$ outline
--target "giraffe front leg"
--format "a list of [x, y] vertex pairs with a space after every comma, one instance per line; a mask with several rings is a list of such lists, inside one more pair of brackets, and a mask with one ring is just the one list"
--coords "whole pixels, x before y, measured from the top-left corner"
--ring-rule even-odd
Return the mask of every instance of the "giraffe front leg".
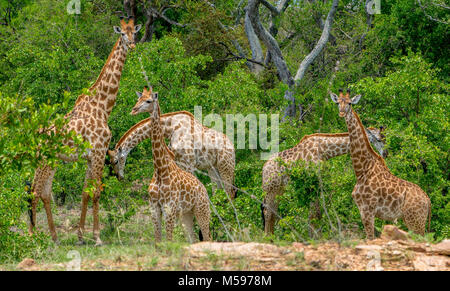
[[366, 239], [368, 240], [372, 240], [375, 238], [374, 231], [375, 206], [375, 205], [369, 201], [359, 200], [357, 203], [358, 209], [359, 207], [360, 214], [364, 227], [366, 235]]
[[164, 211], [166, 226], [166, 237], [168, 241], [172, 241], [173, 237], [173, 230], [175, 225], [176, 219], [176, 207], [173, 202], [164, 206]]
[[230, 154], [225, 154], [221, 153], [218, 160], [217, 167], [218, 167], [217, 171], [223, 185], [225, 191], [230, 198], [234, 200], [237, 196], [238, 191], [235, 187], [234, 182], [234, 177], [235, 167], [234, 156]]
[[105, 157], [106, 155], [106, 151], [102, 151], [96, 155], [93, 165], [92, 173], [92, 177], [94, 182], [93, 205], [93, 238], [95, 241], [95, 246], [100, 246], [103, 244], [100, 238], [99, 217], [99, 202], [101, 193], [103, 189], [102, 181], [102, 177]]
[[150, 204], [150, 208], [152, 221], [154, 226], [154, 230], [155, 242], [157, 243], [161, 242], [162, 236], [162, 223], [161, 218], [162, 214], [160, 204], [156, 201], [151, 201]]
[[265, 228], [265, 235], [269, 235], [274, 233], [274, 228], [276, 220], [278, 206], [276, 200], [276, 194], [274, 193], [267, 193], [267, 194], [264, 200], [264, 204], [263, 212], [265, 223], [264, 230]]
[[361, 215], [362, 221], [365, 229], [366, 235], [367, 240], [372, 240], [375, 238], [374, 233], [374, 213], [367, 212], [363, 214], [361, 212]]
[[90, 195], [89, 194], [86, 190], [89, 184], [88, 184], [91, 179], [90, 164], [89, 160], [88, 162], [88, 167], [86, 173], [83, 189], [82, 196], [82, 202], [80, 220], [77, 233], [79, 239], [78, 244], [81, 245], [85, 243], [83, 238], [85, 230], [85, 222], [87, 211], [88, 204], [90, 199]]

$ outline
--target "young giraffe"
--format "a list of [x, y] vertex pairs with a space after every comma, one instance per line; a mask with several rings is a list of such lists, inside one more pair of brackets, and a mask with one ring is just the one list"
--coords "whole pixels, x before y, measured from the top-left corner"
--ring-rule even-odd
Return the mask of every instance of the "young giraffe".
[[[106, 153], [111, 137], [111, 133], [107, 123], [110, 114], [115, 103], [123, 66], [125, 61], [128, 49], [133, 49], [135, 45], [135, 36], [142, 25], [134, 25], [134, 20], [130, 18], [128, 23], [122, 18], [120, 27], [115, 26], [114, 31], [120, 35], [111, 52], [96, 81], [89, 89], [90, 95], [81, 95], [77, 98], [74, 108], [65, 116], [69, 121], [64, 130], [73, 131], [82, 136], [84, 140], [88, 141], [92, 148], [82, 155], [87, 159], [87, 168], [82, 196], [82, 204], [80, 222], [78, 230], [79, 243], [83, 243], [83, 235], [88, 202], [90, 197], [86, 189], [89, 181], [94, 181], [93, 210], [94, 223], [93, 230], [94, 239], [97, 245], [101, 245], [99, 234], [99, 221], [98, 216], [100, 192], [102, 191], [101, 181]], [[52, 182], [56, 169], [46, 165], [36, 169], [32, 187], [33, 198], [31, 204], [32, 212], [30, 226], [30, 233], [34, 230], [36, 219], [36, 207], [40, 197], [43, 201], [49, 227], [53, 240], [57, 242], [57, 237], [50, 207]], [[72, 161], [77, 160], [77, 155], [69, 156], [60, 155], [61, 160]], [[70, 140], [67, 145], [74, 145]]]
[[358, 207], [368, 240], [374, 239], [374, 217], [392, 221], [402, 217], [408, 229], [424, 236], [427, 220], [430, 223], [431, 216], [431, 203], [429, 198], [425, 192], [416, 184], [403, 180], [395, 176], [390, 172], [382, 158], [371, 148], [363, 126], [358, 116], [351, 106], [359, 101], [361, 94], [350, 99], [348, 90], [345, 96], [340, 89], [339, 98], [335, 93], [330, 93], [332, 101], [338, 104], [340, 117], [344, 117], [349, 131], [351, 160], [355, 174], [357, 178], [357, 182], [352, 193], [353, 198]]
[[[281, 159], [286, 163], [291, 163], [301, 160], [317, 163], [338, 156], [346, 154], [350, 152], [350, 142], [348, 133], [339, 133], [337, 134], [314, 134], [304, 136], [298, 144], [291, 148], [275, 154], [264, 164], [262, 175], [262, 188], [266, 194], [264, 202], [261, 206], [262, 215], [265, 233], [269, 234], [273, 233], [276, 219], [276, 212], [278, 208], [276, 197], [283, 194], [286, 186], [289, 182], [289, 177], [286, 173], [286, 168], [276, 160]], [[382, 129], [368, 128], [367, 130], [370, 139], [380, 153], [385, 154], [384, 147], [384, 137], [381, 133]]]
[[181, 216], [186, 235], [191, 243], [195, 240], [193, 225], [195, 217], [200, 227], [202, 236], [204, 240], [210, 240], [210, 234], [209, 230], [210, 218], [209, 198], [205, 186], [192, 174], [183, 170], [176, 165], [164, 140], [160, 118], [160, 109], [158, 101], [158, 93], [152, 93], [152, 89], [144, 89], [142, 93], [136, 92], [139, 98], [131, 113], [133, 115], [144, 112], [149, 112], [151, 125], [149, 130], [151, 134], [153, 163], [154, 165], [154, 173], [151, 181], [149, 187], [150, 204], [155, 231], [155, 238], [156, 242], [161, 242], [161, 213], [163, 213], [166, 223], [166, 234], [168, 241], [172, 240], [172, 233], [177, 215]]
[[[161, 114], [161, 126], [163, 137], [169, 139], [171, 148], [175, 155], [175, 160], [178, 166], [184, 170], [194, 174], [195, 169], [207, 171], [212, 181], [219, 187], [225, 190], [230, 197], [234, 200], [236, 192], [234, 187], [235, 155], [234, 147], [232, 143], [226, 135], [215, 130], [206, 127], [196, 120], [190, 112], [184, 111]], [[151, 119], [147, 118], [134, 125], [121, 137], [114, 150], [109, 150], [108, 153], [113, 169], [119, 180], [123, 179], [126, 159], [131, 150], [142, 141], [150, 137]], [[194, 150], [194, 143], [201, 140], [201, 146]]]

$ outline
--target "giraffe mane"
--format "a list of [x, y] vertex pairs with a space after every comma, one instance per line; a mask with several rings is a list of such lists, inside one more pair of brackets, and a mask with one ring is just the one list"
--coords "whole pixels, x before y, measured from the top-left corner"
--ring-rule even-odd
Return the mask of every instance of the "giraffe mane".
[[[390, 172], [383, 158], [375, 151], [373, 149], [370, 143], [365, 130], [363, 132], [363, 139], [370, 153], [386, 168], [386, 170]], [[360, 119], [358, 114], [352, 108], [352, 112], [354, 115], [356, 119], [356, 120], [360, 127], [365, 129]]]
[[348, 136], [348, 132], [344, 133], [316, 133], [308, 135], [303, 136], [303, 137], [298, 144], [299, 144], [306, 140], [307, 139], [314, 137], [343, 137]]
[[[116, 49], [119, 43], [121, 38], [119, 37], [109, 55], [100, 73], [93, 85], [89, 88], [89, 92], [90, 91], [99, 84], [102, 77]], [[82, 95], [79, 95], [75, 103], [75, 106], [79, 104], [83, 99], [83, 98], [87, 96], [84, 94], [80, 94]]]

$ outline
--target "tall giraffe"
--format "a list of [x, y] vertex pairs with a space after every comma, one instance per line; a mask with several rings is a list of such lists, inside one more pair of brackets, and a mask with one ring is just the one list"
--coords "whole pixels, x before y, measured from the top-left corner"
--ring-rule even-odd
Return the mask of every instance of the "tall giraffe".
[[[170, 148], [174, 152], [177, 165], [184, 170], [194, 174], [195, 169], [207, 171], [212, 181], [220, 188], [224, 189], [229, 196], [234, 199], [236, 192], [233, 186], [234, 182], [235, 160], [235, 152], [233, 144], [226, 135], [222, 133], [204, 126], [194, 118], [190, 112], [184, 111], [161, 114], [161, 126], [163, 137], [170, 140]], [[119, 180], [123, 179], [126, 160], [128, 155], [137, 144], [151, 136], [151, 118], [147, 118], [132, 126], [119, 140], [114, 149], [108, 151], [113, 169]], [[194, 142], [202, 141], [200, 147], [194, 149]]]
[[165, 143], [160, 120], [160, 110], [157, 92], [153, 93], [151, 88], [149, 89], [144, 88], [142, 93], [136, 92], [139, 98], [136, 104], [133, 108], [131, 114], [134, 115], [144, 112], [149, 112], [151, 125], [150, 129], [152, 145], [152, 151], [154, 170], [153, 176], [149, 186], [149, 197], [153, 223], [155, 228], [155, 239], [157, 242], [161, 241], [161, 214], [163, 214], [166, 222], [166, 236], [168, 240], [172, 240], [172, 233], [177, 216], [181, 217], [185, 232], [187, 237], [191, 243], [195, 240], [193, 225], [195, 217], [200, 227], [202, 236], [204, 240], [210, 240], [210, 234], [209, 230], [210, 218], [209, 198], [206, 189], [202, 183], [192, 174], [179, 168], [174, 161], [173, 156]]
[[[93, 235], [97, 246], [102, 244], [99, 234], [99, 220], [98, 215], [100, 194], [102, 190], [101, 181], [106, 153], [111, 137], [111, 132], [107, 124], [109, 116], [115, 104], [123, 66], [129, 49], [133, 49], [135, 45], [135, 35], [140, 29], [142, 25], [134, 25], [134, 19], [129, 19], [128, 23], [122, 18], [119, 27], [114, 25], [114, 31], [120, 35], [113, 48], [95, 83], [89, 89], [89, 95], [82, 94], [77, 99], [74, 107], [65, 117], [69, 120], [64, 130], [73, 131], [82, 136], [84, 140], [90, 142], [91, 148], [83, 155], [87, 160], [87, 167], [82, 197], [82, 204], [80, 222], [78, 230], [79, 243], [83, 243], [83, 237], [86, 213], [90, 196], [86, 189], [92, 181], [95, 188], [93, 195]], [[36, 219], [36, 206], [40, 197], [43, 201], [49, 227], [53, 240], [57, 242], [57, 235], [54, 226], [50, 204], [51, 200], [52, 182], [56, 169], [44, 164], [36, 170], [32, 187], [33, 198], [31, 203], [32, 211], [30, 226], [30, 233], [34, 230]], [[72, 161], [77, 160], [77, 155], [69, 156], [60, 155], [61, 160]], [[74, 145], [69, 140], [68, 145]]]
[[[276, 212], [278, 208], [276, 197], [283, 194], [286, 186], [289, 182], [289, 177], [286, 171], [286, 167], [279, 164], [278, 159], [288, 164], [293, 163], [300, 160], [317, 163], [338, 156], [346, 154], [350, 152], [350, 142], [348, 133], [339, 133], [335, 134], [314, 134], [304, 136], [298, 144], [291, 148], [275, 154], [264, 164], [262, 175], [262, 187], [266, 195], [264, 199], [264, 204], [261, 205], [262, 215], [266, 235], [273, 233], [276, 219]], [[384, 145], [384, 137], [381, 133], [382, 129], [368, 128], [367, 130], [370, 139], [380, 153], [385, 154]]]
[[409, 229], [419, 234], [424, 235], [426, 227], [427, 219], [430, 224], [431, 216], [431, 202], [428, 196], [418, 185], [401, 179], [397, 177], [390, 172], [383, 159], [371, 148], [363, 126], [358, 115], [352, 108], [352, 104], [357, 104], [361, 97], [361, 94], [350, 98], [348, 89], [346, 96], [340, 89], [339, 97], [335, 94], [331, 92], [331, 98], [339, 107], [339, 116], [344, 117], [349, 131], [351, 160], [357, 181], [352, 193], [353, 198], [358, 207], [365, 230], [367, 238], [370, 240], [374, 238], [374, 217], [393, 221], [401, 217]]

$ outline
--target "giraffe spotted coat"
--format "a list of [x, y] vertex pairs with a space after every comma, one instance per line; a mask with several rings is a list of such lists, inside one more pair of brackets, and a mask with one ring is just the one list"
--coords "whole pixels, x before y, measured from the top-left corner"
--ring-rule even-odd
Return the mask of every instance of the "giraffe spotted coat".
[[[276, 197], [283, 194], [286, 186], [289, 182], [289, 177], [286, 172], [286, 168], [277, 161], [279, 159], [288, 164], [301, 160], [315, 163], [327, 160], [334, 157], [346, 154], [350, 152], [350, 142], [348, 133], [339, 133], [335, 134], [315, 134], [304, 136], [298, 144], [291, 148], [275, 154], [264, 164], [262, 174], [262, 188], [266, 194], [262, 208], [262, 215], [266, 234], [273, 233], [277, 214], [278, 205]], [[372, 128], [368, 128], [367, 131], [372, 142], [381, 153], [385, 154], [383, 137], [381, 133], [381, 129]]]
[[[161, 126], [163, 137], [169, 140], [170, 149], [174, 152], [176, 164], [184, 170], [194, 174], [195, 170], [207, 171], [212, 181], [219, 187], [225, 190], [230, 197], [234, 199], [236, 191], [234, 187], [235, 155], [234, 147], [232, 143], [226, 135], [215, 130], [206, 127], [196, 120], [190, 112], [184, 111], [161, 114]], [[126, 160], [128, 155], [133, 148], [142, 141], [150, 137], [151, 118], [147, 118], [139, 122], [133, 126], [121, 137], [114, 150], [108, 151], [114, 171], [119, 179], [123, 179]]]
[[195, 238], [193, 226], [195, 217], [200, 227], [203, 239], [210, 240], [210, 233], [209, 229], [210, 219], [209, 197], [205, 187], [194, 175], [178, 167], [174, 160], [170, 150], [166, 145], [164, 139], [160, 119], [160, 112], [158, 100], [158, 94], [144, 88], [143, 92], [138, 94], [139, 98], [136, 104], [133, 108], [132, 113], [134, 115], [144, 112], [149, 112], [151, 125], [149, 130], [152, 143], [152, 152], [154, 168], [153, 177], [149, 186], [149, 196], [152, 219], [154, 224], [155, 234], [155, 241], [160, 242], [162, 237], [161, 228], [162, 221], [161, 217], [163, 214], [166, 224], [166, 234], [167, 240], [172, 240], [172, 235], [176, 219], [180, 217], [187, 237], [190, 242], [194, 242]]
[[[135, 35], [142, 25], [134, 25], [134, 20], [130, 19], [128, 23], [122, 19], [120, 27], [114, 27], [115, 32], [121, 35], [115, 44], [97, 80], [89, 89], [90, 95], [81, 94], [77, 99], [74, 108], [65, 116], [68, 122], [64, 130], [74, 132], [90, 143], [91, 147], [87, 152], [81, 155], [87, 159], [87, 167], [82, 197], [82, 205], [80, 221], [78, 229], [78, 236], [80, 243], [83, 243], [83, 235], [88, 202], [90, 197], [86, 189], [91, 180], [94, 184], [93, 201], [93, 233], [97, 246], [102, 243], [99, 234], [99, 219], [98, 215], [100, 194], [102, 190], [102, 185], [101, 181], [105, 158], [111, 137], [111, 132], [107, 124], [109, 116], [115, 104], [123, 66], [127, 55], [127, 50], [135, 48]], [[34, 197], [31, 203], [32, 211], [30, 225], [30, 233], [34, 230], [36, 219], [36, 208], [39, 198], [43, 200], [49, 227], [53, 241], [58, 240], [50, 208], [52, 185], [55, 169], [44, 164], [36, 170], [31, 190]], [[79, 155], [75, 154], [71, 156], [58, 155], [64, 161], [76, 161]], [[69, 141], [67, 145], [72, 146], [73, 142]]]
[[417, 185], [399, 178], [392, 174], [389, 170], [384, 161], [370, 146], [368, 139], [358, 115], [352, 108], [351, 104], [355, 104], [360, 100], [361, 94], [350, 99], [349, 92], [345, 95], [340, 91], [339, 98], [336, 94], [331, 93], [332, 101], [338, 104], [340, 117], [344, 117], [349, 131], [350, 143], [350, 152], [354, 171], [357, 178], [357, 182], [352, 193], [353, 198], [358, 207], [365, 230], [367, 239], [374, 239], [374, 218], [393, 221], [397, 219], [402, 218], [409, 230], [421, 235], [425, 234], [427, 219], [430, 224], [431, 216], [431, 203], [427, 194]]

